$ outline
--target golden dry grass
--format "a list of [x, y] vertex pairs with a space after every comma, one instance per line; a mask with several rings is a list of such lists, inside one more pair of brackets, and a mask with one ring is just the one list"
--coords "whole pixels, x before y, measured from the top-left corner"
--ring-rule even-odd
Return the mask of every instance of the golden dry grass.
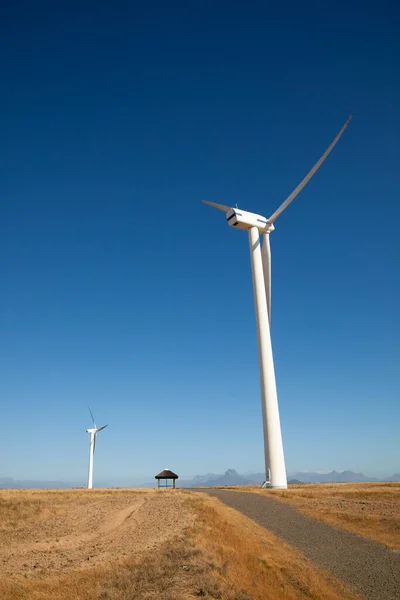
[[343, 483], [339, 484], [325, 484], [297, 485], [289, 486], [287, 490], [266, 490], [251, 486], [242, 488], [231, 488], [236, 490], [263, 494], [271, 494], [276, 499], [291, 504], [306, 514], [332, 525], [373, 540], [394, 549], [400, 549], [400, 483]]
[[55, 517], [62, 517], [72, 506], [89, 504], [95, 499], [128, 492], [132, 494], [152, 494], [155, 490], [140, 489], [136, 490], [122, 489], [98, 489], [89, 491], [85, 489], [47, 490], [35, 489], [19, 490], [15, 489], [9, 490], [0, 490], [0, 531], [19, 529], [24, 529], [27, 524], [43, 522]]
[[0, 599], [6, 600], [182, 600], [199, 597], [226, 600], [295, 600], [306, 599], [325, 600], [354, 599], [355, 595], [328, 574], [316, 569], [299, 553], [243, 515], [227, 507], [214, 498], [183, 491], [169, 492], [120, 490], [18, 491], [0, 492], [0, 527], [10, 535], [21, 535], [25, 525], [30, 532], [35, 521], [38, 528], [59, 523], [72, 507], [80, 506], [84, 512], [89, 504], [111, 496], [123, 498], [128, 493], [133, 495], [142, 494], [147, 498], [163, 499], [167, 503], [174, 494], [181, 498], [185, 507], [194, 517], [194, 522], [178, 535], [148, 552], [137, 556], [113, 557], [113, 561], [90, 568], [81, 568], [65, 573], [44, 572], [33, 577], [19, 573], [8, 574], [0, 579]]

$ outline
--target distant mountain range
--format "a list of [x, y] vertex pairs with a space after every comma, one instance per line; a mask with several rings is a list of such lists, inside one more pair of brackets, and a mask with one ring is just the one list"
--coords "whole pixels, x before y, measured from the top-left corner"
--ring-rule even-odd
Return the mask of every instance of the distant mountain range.
[[346, 483], [369, 482], [400, 482], [400, 472], [388, 477], [382, 479], [366, 475], [360, 472], [354, 472], [349, 470], [343, 471], [338, 471], [334, 470], [328, 473], [308, 472], [299, 472], [291, 475], [290, 477], [292, 484], [294, 479], [303, 483]]
[[[345, 483], [368, 482], [400, 482], [400, 473], [381, 479], [348, 470], [340, 471], [334, 470], [328, 473], [304, 472], [291, 473], [288, 477], [288, 484], [317, 483]], [[265, 478], [263, 473], [254, 473], [239, 475], [235, 469], [229, 469], [223, 474], [217, 474], [209, 473], [205, 475], [197, 475], [192, 478], [182, 478], [178, 480], [179, 487], [208, 487], [231, 486], [261, 485]], [[44, 488], [55, 489], [85, 487], [81, 482], [48, 481], [28, 480], [15, 480], [10, 477], [2, 477], [0, 481], [0, 489], [31, 489]], [[120, 481], [115, 480], [112, 486], [105, 481], [99, 481], [98, 487], [152, 487], [156, 486], [153, 481], [146, 483], [129, 483], [128, 477]]]
[[229, 469], [222, 475], [208, 474], [204, 476], [195, 476], [192, 481], [185, 481], [185, 487], [192, 487], [203, 486], [208, 487], [227, 486], [231, 486], [248, 485], [255, 482], [251, 480], [239, 475], [234, 469]]
[[[328, 473], [308, 472], [303, 472], [291, 473], [288, 477], [288, 484], [315, 483], [345, 483], [368, 482], [395, 482], [400, 481], [400, 474], [398, 473], [384, 479], [380, 479], [348, 470], [344, 471], [338, 471], [334, 470]], [[265, 480], [264, 473], [255, 473], [243, 475], [239, 475], [234, 469], [228, 469], [223, 476], [210, 473], [204, 476], [196, 476], [190, 481], [185, 481], [184, 487], [195, 487], [199, 486], [210, 487], [236, 485], [249, 485], [260, 484]]]
[[308, 472], [301, 472], [291, 475], [291, 478], [298, 480], [304, 483], [340, 483], [363, 482], [378, 482], [379, 478], [367, 476], [362, 473], [359, 473], [347, 470], [348, 471], [337, 471], [335, 470], [328, 473]]
[[0, 480], [0, 489], [36, 489], [40, 488], [59, 489], [80, 487], [84, 487], [82, 483], [57, 481], [49, 481], [27, 480], [15, 480], [10, 477], [2, 477]]

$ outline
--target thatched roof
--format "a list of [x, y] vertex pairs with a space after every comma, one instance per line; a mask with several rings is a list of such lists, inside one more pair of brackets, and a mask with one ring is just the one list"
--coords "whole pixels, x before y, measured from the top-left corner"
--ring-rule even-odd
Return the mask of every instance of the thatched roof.
[[164, 469], [164, 470], [154, 477], [157, 479], [178, 479], [178, 475], [168, 469]]

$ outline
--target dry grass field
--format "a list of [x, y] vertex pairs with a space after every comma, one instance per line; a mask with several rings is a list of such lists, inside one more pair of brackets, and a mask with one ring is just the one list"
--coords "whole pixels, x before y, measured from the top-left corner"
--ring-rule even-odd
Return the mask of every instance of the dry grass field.
[[276, 498], [294, 506], [306, 514], [332, 525], [373, 540], [394, 549], [400, 549], [400, 483], [364, 483], [350, 484], [343, 483], [339, 484], [325, 484], [297, 485], [289, 486], [288, 490], [262, 490], [258, 487], [251, 487], [231, 488], [236, 490], [266, 494], [272, 494]]
[[299, 553], [246, 517], [227, 507], [215, 499], [188, 491], [124, 490], [7, 491], [0, 491], [0, 599], [6, 600], [182, 600], [199, 597], [226, 600], [295, 600], [306, 599], [325, 600], [354, 599], [355, 595], [327, 573], [316, 569]]

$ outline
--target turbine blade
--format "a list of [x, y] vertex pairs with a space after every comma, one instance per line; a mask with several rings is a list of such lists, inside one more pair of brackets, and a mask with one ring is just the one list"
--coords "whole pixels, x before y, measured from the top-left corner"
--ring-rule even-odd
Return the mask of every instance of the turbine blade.
[[96, 434], [100, 431], [104, 429], [108, 426], [108, 425], [108, 424], [101, 427], [96, 430]]
[[93, 456], [95, 452], [96, 442], [96, 435], [97, 431], [94, 435], [93, 446]]
[[354, 115], [350, 115], [350, 116], [342, 127], [339, 132], [330, 145], [309, 172], [299, 184], [287, 198], [271, 216], [268, 220], [269, 223], [273, 223], [276, 219], [288, 206], [302, 190], [310, 180], [328, 156], [344, 132], [347, 127], [353, 116]]
[[263, 267], [264, 281], [268, 311], [269, 321], [271, 325], [271, 254], [270, 245], [269, 234], [264, 234], [264, 239], [261, 252], [262, 256], [262, 263]]
[[96, 427], [93, 414], [89, 406], [88, 405], [88, 409], [90, 413], [92, 420], [94, 428], [96, 428]]
[[208, 205], [224, 212], [228, 212], [233, 209], [232, 208], [228, 206], [220, 204], [215, 203], [210, 201], [204, 200], [202, 200], [202, 202]]

